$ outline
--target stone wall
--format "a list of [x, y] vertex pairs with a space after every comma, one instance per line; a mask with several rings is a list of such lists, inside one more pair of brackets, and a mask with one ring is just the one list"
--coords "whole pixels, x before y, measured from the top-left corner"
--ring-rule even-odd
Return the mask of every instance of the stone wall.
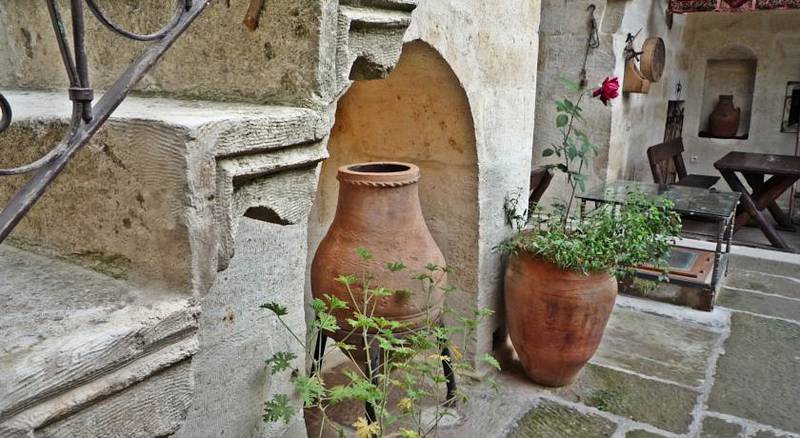
[[[138, 89], [152, 93], [207, 100], [231, 100], [278, 103], [295, 103], [313, 100], [320, 89], [320, 69], [330, 70], [331, 59], [322, 62], [321, 42], [330, 40], [320, 36], [335, 33], [337, 1], [299, 2], [291, 0], [266, 0], [257, 32], [250, 32], [241, 24], [250, 1], [235, 0], [231, 1], [214, 1], [167, 54], [162, 61], [140, 84]], [[24, 0], [9, 0], [0, 7], [0, 24], [9, 31], [0, 58], [0, 81], [3, 85], [24, 88], [63, 88], [66, 83], [66, 76], [60, 63], [58, 50], [45, 3], [33, 5]], [[110, 33], [86, 11], [88, 57], [92, 82], [99, 88], [106, 88], [132, 60], [142, 45]], [[173, 10], [174, 1], [146, 0], [134, 2], [105, 2], [100, 4], [111, 18], [127, 29], [142, 33], [155, 31], [168, 22]], [[69, 17], [68, 2], [60, 2], [64, 16]]]
[[537, 80], [536, 70], [541, 3], [537, 0], [509, 0], [502, 2], [487, 2], [479, 0], [428, 1], [420, 6], [405, 37], [406, 41], [422, 40], [434, 47], [448, 63], [462, 84], [470, 106], [475, 132], [478, 166], [478, 244], [476, 249], [477, 271], [474, 275], [478, 293], [470, 306], [491, 308], [497, 312], [496, 317], [478, 328], [475, 352], [480, 354], [491, 350], [493, 333], [503, 322], [502, 297], [502, 259], [493, 248], [511, 232], [505, 225], [503, 206], [505, 196], [519, 188], [526, 192], [531, 159], [529, 144], [532, 140]]
[[[589, 52], [587, 67], [589, 86], [599, 83], [606, 76], [615, 75], [623, 79], [625, 36], [639, 32], [635, 46], [638, 50], [646, 37], [656, 36], [664, 39], [667, 51], [665, 71], [660, 81], [652, 84], [648, 94], [625, 93], [607, 109], [594, 103], [586, 104], [586, 126], [593, 141], [603, 148], [590, 173], [590, 185], [619, 178], [653, 181], [646, 155], [646, 147], [663, 142], [668, 100], [685, 99], [684, 141], [686, 148], [685, 159], [689, 173], [718, 175], [712, 164], [731, 150], [786, 154], [793, 154], [796, 139], [793, 134], [779, 132], [787, 81], [798, 81], [800, 66], [796, 52], [800, 46], [798, 31], [792, 23], [798, 23], [798, 11], [772, 11], [736, 14], [701, 13], [673, 16], [671, 28], [667, 25], [666, 2], [633, 0], [600, 2], [564, 2], [555, 0], [543, 3], [536, 127], [534, 143], [534, 164], [547, 164], [549, 160], [541, 158], [541, 151], [560, 138], [555, 125], [555, 108], [551, 102], [564, 96], [564, 87], [559, 86], [558, 79], [563, 76], [576, 82], [581, 67], [588, 30], [587, 21], [574, 16], [586, 17], [588, 4], [594, 3], [597, 7], [600, 47]], [[708, 110], [703, 104], [708, 60], [741, 58], [741, 54], [756, 58], [757, 64], [749, 138], [745, 140], [703, 138], [697, 134], [705, 127]], [[545, 200], [565, 197], [567, 185], [560, 176], [551, 185]], [[724, 190], [729, 188], [721, 181], [717, 186]], [[680, 96], [677, 91], [678, 83], [682, 88]]]
[[614, 38], [614, 50], [617, 55], [617, 61], [614, 72], [622, 80], [624, 73], [624, 59], [622, 55], [627, 34], [640, 32], [633, 46], [638, 50], [647, 37], [659, 37], [664, 40], [666, 48], [665, 70], [659, 82], [651, 83], [649, 93], [645, 94], [633, 93], [625, 93], [612, 107], [612, 127], [608, 167], [606, 173], [608, 179], [612, 180], [620, 178], [652, 182], [652, 177], [645, 153], [647, 147], [663, 142], [669, 100], [678, 98], [676, 87], [681, 84], [681, 99], [692, 95], [687, 92], [687, 80], [685, 64], [681, 56], [685, 47], [689, 47], [682, 38], [686, 17], [682, 16], [674, 16], [671, 28], [667, 26], [666, 6], [663, 2], [631, 1], [627, 3], [619, 29]]
[[[560, 100], [569, 94], [561, 79], [578, 82], [585, 54], [590, 29], [588, 8], [591, 3], [596, 6], [595, 16], [599, 27], [599, 47], [589, 52], [586, 66], [588, 85], [597, 84], [615, 71], [618, 56], [614, 51], [614, 36], [619, 31], [625, 7], [625, 2], [545, 0], [542, 4], [542, 14], [538, 65], [535, 127], [533, 147], [533, 165], [545, 165], [555, 160], [542, 158], [542, 151], [551, 145], [561, 143], [561, 134], [555, 125], [556, 113], [555, 101]], [[585, 108], [584, 116], [586, 120], [584, 126], [591, 140], [601, 148], [600, 154], [595, 158], [588, 185], [593, 185], [604, 180], [609, 158], [609, 146], [612, 116], [610, 111], [594, 102], [586, 102], [581, 106]], [[569, 187], [565, 177], [557, 174], [541, 202], [545, 203], [566, 198]]]
[[[298, 358], [292, 366], [299, 369], [303, 366], [304, 351], [270, 312], [258, 307], [265, 302], [278, 302], [292, 310], [286, 318], [287, 324], [301, 337], [305, 332], [305, 315], [302, 310], [305, 254], [305, 224], [282, 226], [242, 217], [236, 241], [236, 259], [229, 269], [220, 273], [208, 294], [200, 303], [202, 310], [199, 322], [199, 337], [201, 348], [193, 360], [195, 370], [195, 397], [184, 426], [175, 436], [187, 438], [229, 436], [233, 437], [280, 436], [287, 429], [284, 423], [266, 423], [262, 421], [264, 402], [279, 393], [294, 395], [294, 389], [284, 374], [272, 376], [263, 361], [279, 351], [293, 352]], [[295, 403], [298, 413], [289, 424], [295, 436], [301, 436], [305, 429], [299, 403]]]
[[[796, 134], [780, 132], [786, 86], [788, 81], [800, 81], [800, 29], [797, 25], [800, 21], [800, 11], [766, 11], [746, 14], [688, 14], [683, 37], [685, 50], [680, 54], [680, 63], [686, 66], [688, 81], [686, 89], [686, 116], [684, 128], [684, 137], [687, 149], [687, 164], [689, 172], [717, 175], [712, 163], [732, 150], [793, 155], [795, 150]], [[707, 60], [729, 58], [741, 51], [754, 55], [757, 64], [749, 138], [745, 140], [728, 140], [698, 137], [698, 133], [705, 123], [702, 110], [703, 89]], [[783, 196], [780, 203], [788, 203], [788, 196]], [[727, 184], [721, 181], [720, 186], [727, 190]], [[743, 102], [736, 101], [737, 106]]]

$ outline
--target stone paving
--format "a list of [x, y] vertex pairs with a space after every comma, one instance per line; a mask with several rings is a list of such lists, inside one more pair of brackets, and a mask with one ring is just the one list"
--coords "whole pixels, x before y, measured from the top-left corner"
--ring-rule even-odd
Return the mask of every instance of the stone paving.
[[445, 437], [685, 437], [800, 437], [800, 266], [736, 256], [720, 294], [717, 309], [710, 313], [621, 296], [598, 352], [573, 386], [559, 389], [543, 388], [528, 382], [508, 348], [499, 351], [505, 370], [496, 378], [500, 389], [496, 391], [481, 385], [469, 388], [473, 399], [463, 408], [461, 424], [444, 432]]

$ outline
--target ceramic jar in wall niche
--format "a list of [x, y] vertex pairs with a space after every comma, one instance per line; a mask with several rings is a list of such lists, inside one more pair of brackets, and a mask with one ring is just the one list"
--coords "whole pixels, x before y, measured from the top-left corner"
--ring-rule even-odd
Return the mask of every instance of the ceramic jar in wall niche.
[[[334, 295], [348, 304], [348, 309], [338, 309], [333, 312], [342, 330], [328, 335], [337, 340], [355, 344], [358, 337], [348, 336], [351, 331], [348, 319], [352, 319], [354, 310], [365, 308], [363, 289], [356, 283], [350, 289], [336, 280], [341, 275], [360, 275], [365, 272], [375, 276], [372, 287], [382, 286], [395, 291], [407, 290], [412, 293], [400, 293], [380, 298], [375, 302], [373, 315], [404, 323], [404, 329], [411, 330], [423, 325], [428, 318], [437, 321], [443, 310], [444, 292], [436, 287], [428, 294], [421, 293], [419, 280], [414, 279], [414, 274], [430, 272], [426, 269], [429, 263], [444, 267], [445, 261], [425, 222], [420, 204], [418, 182], [420, 178], [420, 169], [411, 163], [373, 162], [348, 165], [339, 168], [337, 178], [340, 184], [337, 209], [334, 220], [316, 253], [311, 267], [311, 281], [313, 296], [327, 302], [326, 294]], [[385, 262], [401, 262], [407, 267], [402, 272], [391, 272], [384, 267]], [[372, 254], [372, 260], [364, 260], [357, 252], [357, 248], [364, 248]], [[446, 283], [446, 274], [440, 272], [436, 275], [441, 285]]]
[[737, 136], [741, 113], [741, 109], [734, 106], [732, 95], [720, 95], [718, 104], [709, 116], [709, 132], [713, 137], [722, 138], [732, 138]]

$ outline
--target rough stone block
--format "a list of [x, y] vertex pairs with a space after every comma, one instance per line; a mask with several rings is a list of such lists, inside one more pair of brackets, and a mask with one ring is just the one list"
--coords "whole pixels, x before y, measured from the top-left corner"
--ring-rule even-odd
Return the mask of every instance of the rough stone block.
[[[571, 401], [582, 403], [595, 408], [646, 423], [674, 433], [686, 433], [692, 420], [692, 413], [698, 396], [697, 392], [681, 387], [644, 378], [592, 364], [589, 364], [583, 371], [574, 385], [554, 391]], [[658, 400], [657, 405], [653, 405], [653, 400]]]
[[720, 334], [692, 324], [679, 322], [673, 319], [618, 307], [614, 311], [607, 327], [602, 343], [593, 359], [595, 364], [612, 366], [694, 387], [702, 385], [705, 379], [705, 368]]
[[800, 418], [797, 408], [800, 403], [800, 394], [795, 383], [800, 381], [800, 357], [796, 348], [800, 342], [800, 325], [773, 319], [769, 319], [735, 312], [732, 317], [731, 334], [724, 346], [724, 354], [719, 359], [716, 372], [716, 378], [708, 403], [711, 410], [751, 420], [758, 423], [772, 425], [783, 430], [800, 433]]
[[559, 438], [591, 438], [610, 437], [616, 429], [616, 424], [605, 418], [595, 415], [583, 413], [571, 408], [549, 401], [543, 400], [520, 420], [515, 430], [506, 436], [512, 438], [546, 437]]
[[800, 300], [792, 300], [783, 298], [779, 296], [771, 296], [723, 287], [718, 298], [718, 305], [734, 309], [747, 311], [765, 315], [797, 320], [800, 320]]
[[192, 371], [190, 360], [184, 362], [152, 376], [143, 382], [133, 386], [78, 413], [37, 430], [34, 436], [43, 438], [108, 436], [119, 437], [155, 437], [171, 435], [179, 428], [185, 417], [192, 399], [193, 387]]
[[[184, 297], [159, 295], [69, 263], [6, 246], [0, 246], [0, 300], [4, 305], [0, 321], [0, 436], [29, 431], [74, 415], [89, 406], [180, 362], [187, 362], [197, 350], [196, 330], [198, 309], [192, 301]], [[165, 394], [152, 390], [151, 398], [157, 399]], [[176, 403], [170, 418], [182, 408]]]
[[[319, 37], [325, 23], [322, 9], [314, 2], [301, 3], [291, 0], [270, 0], [265, 3], [259, 28], [251, 33], [242, 23], [249, 1], [221, 2], [213, 1], [142, 82], [139, 89], [154, 93], [167, 93], [210, 100], [295, 101], [309, 99], [313, 93], [321, 42]], [[66, 77], [59, 55], [46, 6], [31, 7], [27, 0], [5, 1], [0, 14], [0, 39], [9, 49], [2, 52], [8, 57], [0, 63], [6, 85], [52, 89], [66, 86]], [[145, 45], [110, 33], [87, 11], [86, 15], [88, 58], [92, 83], [106, 89]], [[174, 1], [145, 0], [134, 3], [108, 2], [99, 4], [111, 19], [126, 29], [139, 32], [151, 32], [165, 25], [172, 14]], [[69, 23], [69, 11], [61, 5], [65, 21]]]
[[637, 429], [626, 432], [625, 438], [665, 438], [665, 435], [645, 430], [641, 429]]
[[[107, 260], [134, 281], [158, 287], [190, 291], [200, 296], [208, 290], [218, 269], [218, 241], [232, 242], [236, 220], [249, 208], [262, 207], [278, 211], [297, 202], [297, 197], [285, 196], [292, 192], [306, 198], [293, 209], [289, 223], [307, 214], [315, 184], [316, 164], [326, 157], [323, 140], [327, 134], [327, 116], [308, 109], [204, 102], [192, 102], [131, 97], [122, 104], [107, 124], [52, 185], [11, 236], [53, 250], [66, 257]], [[26, 163], [46, 153], [61, 135], [70, 104], [63, 94], [43, 92], [14, 92], [7, 96], [15, 111], [15, 125], [0, 140], [0, 148], [12, 152], [0, 159], [0, 166]], [[0, 203], [8, 199], [25, 178], [0, 178]], [[300, 180], [275, 176], [286, 170], [305, 173]], [[223, 267], [227, 265], [228, 252], [223, 252]], [[271, 178], [267, 187], [262, 183], [267, 175]]]
[[744, 432], [740, 426], [715, 417], [706, 416], [703, 420], [700, 435], [701, 438], [727, 438], [740, 437], [744, 435]]
[[[176, 436], [185, 438], [226, 436], [235, 437], [282, 437], [287, 425], [282, 422], [264, 423], [262, 419], [264, 403], [275, 394], [282, 393], [293, 397], [296, 393], [290, 379], [292, 369], [273, 376], [264, 362], [278, 351], [290, 351], [299, 358], [292, 363], [295, 369], [302, 369], [304, 352], [287, 331], [269, 311], [259, 308], [262, 303], [274, 301], [286, 306], [290, 313], [284, 319], [301, 338], [305, 337], [305, 318], [303, 293], [306, 249], [305, 224], [281, 226], [243, 218], [237, 238], [235, 262], [225, 271], [220, 273], [210, 292], [200, 303], [203, 310], [199, 323], [200, 350], [194, 359], [196, 394], [186, 422]], [[301, 408], [296, 400], [297, 415], [295, 419], [302, 423]]]

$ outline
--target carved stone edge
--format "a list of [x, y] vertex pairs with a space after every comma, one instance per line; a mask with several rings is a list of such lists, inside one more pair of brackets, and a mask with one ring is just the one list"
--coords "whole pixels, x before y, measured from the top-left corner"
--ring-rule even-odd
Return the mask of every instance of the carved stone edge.
[[339, 9], [336, 57], [336, 69], [337, 85], [339, 89], [346, 89], [352, 81], [382, 79], [392, 72], [399, 59], [405, 33], [411, 23], [411, 15], [418, 2], [407, 0], [342, 0]]
[[[107, 398], [118, 394], [160, 372], [192, 358], [199, 348], [197, 333], [197, 317], [200, 308], [188, 301], [182, 300], [188, 304], [175, 304], [184, 307], [175, 314], [165, 316], [164, 327], [142, 327], [137, 331], [119, 340], [120, 346], [108, 350], [119, 352], [122, 356], [109, 363], [110, 369], [96, 370], [100, 374], [81, 377], [63, 367], [55, 369], [47, 364], [68, 362], [78, 372], [88, 373], [97, 363], [71, 363], [69, 358], [101, 353], [107, 350], [92, 350], [97, 347], [90, 342], [82, 349], [88, 350], [82, 354], [72, 350], [62, 352], [63, 357], [50, 358], [42, 364], [43, 368], [35, 374], [39, 378], [27, 381], [56, 380], [63, 379], [60, 374], [80, 379], [73, 382], [64, 381], [66, 386], [62, 388], [53, 387], [50, 391], [44, 391], [40, 400], [30, 400], [20, 409], [15, 410], [0, 422], [0, 438], [31, 436], [37, 430], [56, 421], [67, 418]], [[166, 328], [169, 333], [165, 338], [157, 336], [152, 341], [160, 344], [157, 349], [124, 358], [125, 351], [130, 353], [140, 347], [135, 347], [135, 342], [144, 342]], [[132, 343], [128, 349], [123, 348], [125, 342]], [[167, 309], [175, 306], [168, 304]]]
[[[272, 121], [266, 125], [271, 131], [271, 137], [283, 140], [271, 143], [269, 150], [259, 147], [246, 147], [235, 149], [217, 147], [215, 215], [216, 231], [218, 237], [217, 258], [217, 271], [226, 270], [234, 254], [235, 239], [240, 218], [247, 215], [255, 219], [284, 225], [301, 223], [309, 214], [316, 190], [318, 165], [327, 158], [327, 137], [331, 123], [323, 113], [305, 109], [295, 120], [284, 120], [277, 124]], [[218, 138], [231, 138], [229, 132]]]

